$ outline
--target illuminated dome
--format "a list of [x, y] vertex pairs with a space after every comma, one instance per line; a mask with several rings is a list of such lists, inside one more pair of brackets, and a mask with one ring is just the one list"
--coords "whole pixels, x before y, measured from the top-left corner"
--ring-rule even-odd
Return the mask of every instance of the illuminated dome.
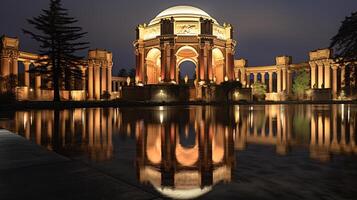
[[213, 20], [214, 23], [217, 23], [217, 21], [204, 11], [198, 8], [191, 6], [174, 6], [163, 11], [154, 18], [150, 23], [150, 25], [154, 24], [159, 23], [161, 19], [170, 18], [170, 17], [174, 17], [176, 21], [181, 21], [187, 20], [192, 21], [190, 20], [198, 21], [201, 19], [199, 18], [209, 19]]

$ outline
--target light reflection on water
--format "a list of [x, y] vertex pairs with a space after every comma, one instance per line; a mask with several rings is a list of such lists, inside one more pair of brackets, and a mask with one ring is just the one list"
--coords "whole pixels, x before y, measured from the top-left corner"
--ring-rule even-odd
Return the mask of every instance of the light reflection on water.
[[116, 160], [115, 149], [120, 147], [115, 138], [136, 140], [136, 144], [131, 147], [136, 153], [136, 157], [131, 158], [135, 164], [138, 181], [145, 185], [151, 185], [164, 196], [175, 198], [190, 198], [200, 196], [212, 190], [217, 183], [228, 183], [235, 179], [234, 172], [240, 164], [236, 157], [251, 145], [274, 147], [276, 155], [286, 156], [294, 152], [294, 149], [303, 149], [308, 152], [309, 159], [323, 163], [327, 163], [335, 156], [341, 155], [352, 156], [357, 154], [356, 137], [357, 105], [260, 105], [258, 106], [242, 106], [224, 107], [202, 106], [181, 107], [127, 108], [103, 108], [63, 110], [58, 113], [52, 110], [30, 111], [20, 111], [1, 116], [0, 127], [11, 130], [28, 139], [51, 150], [70, 157], [80, 155], [90, 160], [97, 162]]

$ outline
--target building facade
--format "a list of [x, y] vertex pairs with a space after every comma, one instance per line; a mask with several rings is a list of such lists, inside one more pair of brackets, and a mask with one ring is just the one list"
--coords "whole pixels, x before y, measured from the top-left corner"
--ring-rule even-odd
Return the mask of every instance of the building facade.
[[[50, 87], [45, 85], [45, 75], [36, 74], [31, 74], [29, 70], [39, 64], [37, 60], [41, 60], [41, 56], [37, 54], [21, 51], [19, 47], [19, 39], [4, 36], [1, 38], [0, 65], [0, 76], [4, 78], [14, 75], [18, 83], [16, 89], [17, 98], [20, 100], [53, 100], [53, 91]], [[67, 91], [62, 88], [61, 93], [61, 98], [64, 100], [101, 100], [105, 94], [110, 94], [112, 98], [118, 98], [120, 93], [118, 85], [122, 85], [126, 83], [125, 79], [118, 77], [114, 77], [114, 82], [112, 76], [113, 58], [112, 53], [105, 50], [97, 50], [89, 50], [87, 59], [81, 62], [83, 65], [79, 66], [82, 71], [83, 75], [82, 81], [76, 89], [71, 91]], [[19, 76], [19, 65], [23, 65], [22, 76]]]
[[220, 25], [215, 19], [201, 9], [189, 6], [174, 6], [163, 11], [147, 24], [138, 25], [136, 37], [134, 44], [136, 56], [136, 81], [137, 85], [142, 85], [163, 84], [167, 83], [174, 84], [179, 84], [180, 78], [180, 66], [183, 61], [192, 61], [196, 66], [195, 71], [196, 77], [195, 86], [201, 86], [211, 84], [219, 84], [225, 81], [237, 80], [241, 82], [244, 88], [251, 88], [254, 83], [260, 82], [266, 85], [267, 89], [266, 100], [272, 100], [274, 101], [285, 100], [292, 95], [293, 82], [298, 71], [304, 70], [310, 74], [312, 94], [311, 98], [315, 100], [322, 99], [340, 98], [341, 91], [346, 87], [345, 76], [345, 66], [337, 65], [332, 58], [332, 51], [329, 49], [321, 49], [309, 52], [309, 61], [301, 63], [293, 64], [291, 56], [280, 56], [276, 57], [276, 64], [271, 66], [248, 66], [248, 61], [244, 59], [235, 60], [234, 58], [236, 43], [233, 38], [233, 27], [229, 24]]
[[214, 81], [218, 83], [222, 82], [226, 79], [233, 80], [234, 76], [233, 72], [234, 66], [234, 51], [236, 43], [233, 39], [233, 30], [231, 25], [227, 24], [220, 25], [219, 23], [205, 12], [197, 8], [188, 6], [178, 6], [167, 9], [158, 15], [148, 24], [142, 24], [138, 26], [136, 38], [134, 42], [136, 57], [136, 82], [140, 84], [178, 83], [180, 78], [180, 64], [186, 61], [190, 61], [196, 65], [196, 81], [201, 84], [205, 84]]

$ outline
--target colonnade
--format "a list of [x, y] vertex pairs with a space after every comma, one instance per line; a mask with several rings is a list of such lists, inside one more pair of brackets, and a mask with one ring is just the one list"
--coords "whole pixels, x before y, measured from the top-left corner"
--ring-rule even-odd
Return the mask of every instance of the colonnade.
[[[292, 93], [292, 90], [295, 74], [299, 70], [304, 70], [310, 73], [311, 89], [321, 90], [330, 88], [333, 98], [337, 98], [339, 96], [339, 92], [345, 87], [345, 66], [335, 63], [332, 57], [332, 51], [329, 49], [320, 49], [322, 50], [311, 51], [309, 54], [309, 60], [310, 61], [296, 64], [292, 64], [292, 58], [289, 56], [282, 56], [276, 57], [276, 64], [271, 66], [267, 66], [247, 67], [247, 61], [243, 59], [235, 60], [235, 77], [241, 81], [244, 87], [251, 87], [252, 84], [256, 82], [261, 82], [266, 84], [268, 89], [267, 93], [277, 93], [284, 92], [288, 95]], [[258, 78], [260, 76], [260, 81]]]
[[[276, 65], [271, 66], [255, 67], [247, 67], [247, 61], [243, 59], [235, 61], [235, 78], [241, 81], [244, 87], [251, 87], [254, 83], [259, 82], [266, 84], [268, 89], [267, 92], [272, 93], [274, 92], [279, 93], [284, 91], [290, 95], [292, 86], [293, 78], [293, 72], [295, 69], [295, 67], [291, 65], [291, 57], [287, 56], [280, 56], [276, 58]], [[260, 78], [259, 80], [258, 75]]]
[[[17, 86], [17, 92], [21, 90], [21, 100], [28, 100], [26, 99], [38, 100], [51, 99], [52, 90], [45, 91], [41, 89], [42, 87], [42, 80], [44, 75], [35, 74], [34, 83], [31, 85], [31, 77], [29, 71], [31, 67], [38, 65], [37, 61], [41, 59], [40, 55], [21, 51], [19, 49], [19, 39], [4, 36], [0, 38], [2, 43], [0, 47], [1, 52], [0, 55], [0, 75], [5, 78], [11, 75], [15, 75], [18, 82], [19, 67], [19, 63], [23, 63], [24, 69], [24, 77], [23, 84]], [[89, 94], [84, 95], [84, 98], [99, 100], [105, 92], [112, 93], [112, 69], [113, 65], [112, 58], [112, 53], [104, 50], [91, 50], [88, 54], [88, 61], [82, 61], [86, 64], [79, 66], [83, 75], [81, 92]], [[75, 94], [71, 94], [70, 96]]]
[[338, 93], [341, 89], [345, 87], [345, 65], [339, 65], [334, 62], [332, 58], [332, 51], [329, 49], [322, 49], [320, 50], [313, 51], [309, 53], [310, 59], [309, 63], [311, 68], [311, 88], [317, 89], [331, 89], [334, 97], [337, 97]]
[[88, 99], [94, 99], [98, 100], [102, 98], [102, 95], [109, 91], [110, 94], [112, 90], [112, 68], [113, 64], [112, 59], [112, 53], [104, 50], [90, 50], [88, 56], [88, 60], [87, 81], [88, 85], [87, 89], [88, 93]]

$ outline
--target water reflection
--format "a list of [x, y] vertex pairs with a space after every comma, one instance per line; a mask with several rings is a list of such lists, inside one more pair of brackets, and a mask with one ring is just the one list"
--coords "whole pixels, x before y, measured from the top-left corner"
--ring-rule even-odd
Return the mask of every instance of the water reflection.
[[151, 185], [163, 195], [174, 198], [190, 198], [199, 196], [208, 192], [218, 183], [223, 182], [228, 183], [234, 178], [232, 172], [236, 166], [238, 151], [244, 151], [249, 145], [274, 146], [277, 155], [287, 155], [296, 148], [307, 150], [309, 158], [322, 162], [328, 162], [334, 155], [343, 154], [357, 154], [356, 139], [357, 106], [353, 105], [271, 105], [268, 106], [245, 106], [223, 107], [202, 106], [184, 107], [162, 107], [135, 109], [131, 108], [89, 109], [79, 109], [56, 111], [49, 110], [35, 111], [23, 111], [4, 115], [0, 121], [0, 127], [9, 129], [42, 146], [68, 156], [86, 155], [90, 160], [99, 161], [106, 161], [116, 159], [114, 152], [119, 145], [115, 138], [128, 138], [136, 141], [136, 159], [132, 158], [136, 163], [136, 171], [138, 180], [145, 185]]

